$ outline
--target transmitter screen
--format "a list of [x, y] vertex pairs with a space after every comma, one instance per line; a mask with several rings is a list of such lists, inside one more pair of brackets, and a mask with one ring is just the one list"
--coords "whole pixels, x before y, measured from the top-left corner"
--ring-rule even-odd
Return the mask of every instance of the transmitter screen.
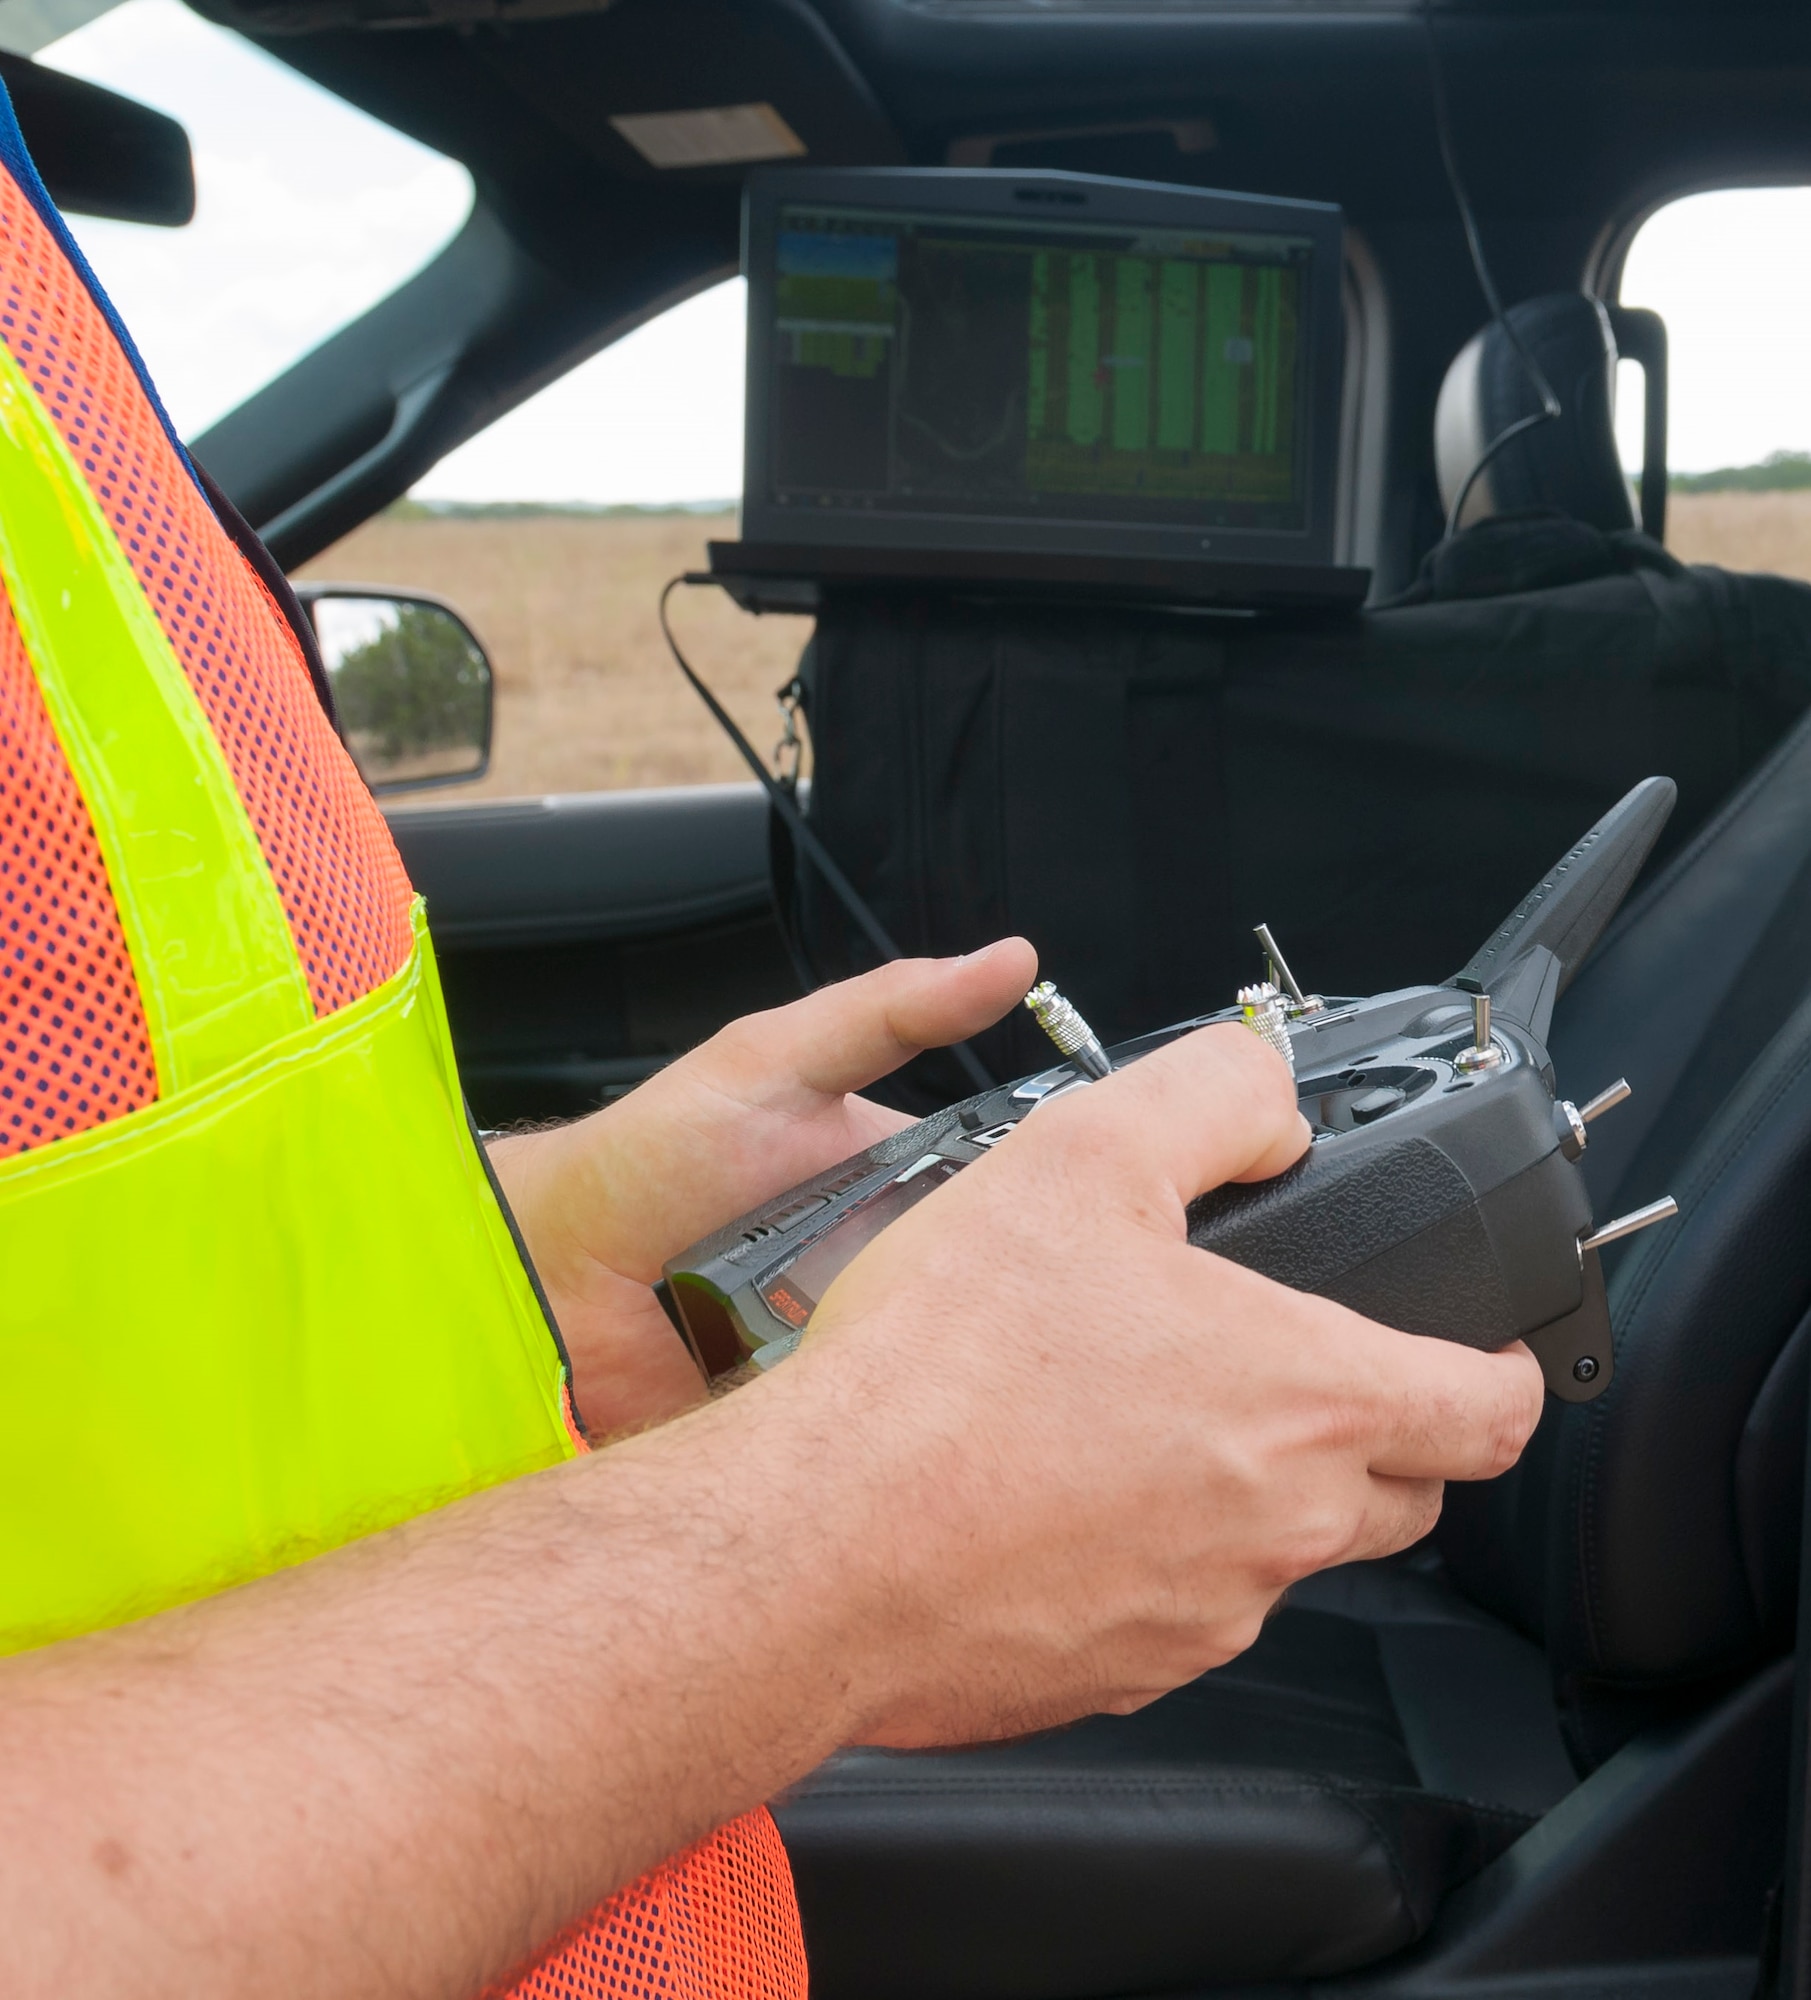
[[788, 1325], [802, 1327], [831, 1282], [881, 1231], [960, 1169], [956, 1161], [938, 1158], [918, 1170], [910, 1170], [879, 1188], [873, 1195], [849, 1211], [840, 1224], [813, 1243], [777, 1277], [760, 1286], [761, 1295], [772, 1311]]
[[1307, 347], [1304, 331], [1311, 246], [1307, 239], [933, 215], [794, 204], [780, 210], [772, 333], [772, 503], [802, 511], [830, 507], [1296, 530], [1305, 522]]

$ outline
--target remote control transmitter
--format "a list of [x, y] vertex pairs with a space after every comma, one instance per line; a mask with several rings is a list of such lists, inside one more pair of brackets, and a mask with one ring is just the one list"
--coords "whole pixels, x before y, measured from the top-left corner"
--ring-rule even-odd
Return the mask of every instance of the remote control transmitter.
[[889, 1138], [713, 1234], [667, 1265], [663, 1299], [708, 1376], [773, 1364], [793, 1350], [830, 1283], [883, 1228], [1015, 1133], [1039, 1109], [1205, 1024], [1241, 1020], [1290, 1063], [1313, 1141], [1303, 1159], [1270, 1181], [1213, 1189], [1188, 1208], [1189, 1241], [1294, 1287], [1321, 1294], [1396, 1328], [1491, 1350], [1524, 1338], [1539, 1358], [1549, 1391], [1567, 1401], [1590, 1401], [1610, 1383], [1613, 1353], [1599, 1248], [1677, 1212], [1670, 1197], [1595, 1229], [1579, 1161], [1592, 1120], [1630, 1094], [1618, 1080], [1580, 1106], [1558, 1096], [1545, 1042], [1555, 1003], [1616, 911], [1671, 810], [1677, 788], [1658, 777], [1636, 787], [1555, 866], [1453, 979], [1357, 999], [1326, 999], [1303, 992], [1266, 926], [1257, 928], [1268, 976], [1238, 993], [1237, 1005], [1104, 1050], [1077, 1010], [1045, 981], [1025, 1001], [1064, 1058], [1043, 1072], [971, 1098]]

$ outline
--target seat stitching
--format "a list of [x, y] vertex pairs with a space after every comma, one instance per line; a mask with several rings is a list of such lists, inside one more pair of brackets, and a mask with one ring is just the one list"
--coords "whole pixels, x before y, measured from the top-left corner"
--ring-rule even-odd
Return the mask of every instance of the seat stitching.
[[[1712, 1192], [1731, 1169], [1782, 1100], [1801, 1079], [1811, 1061], [1811, 1042], [1805, 1042], [1768, 1096], [1749, 1115], [1712, 1158], [1685, 1184], [1688, 1199]], [[1661, 1267], [1679, 1242], [1679, 1231], [1667, 1238], [1657, 1239], [1659, 1247], [1636, 1274], [1629, 1287], [1630, 1313], [1638, 1309], [1654, 1286]]]

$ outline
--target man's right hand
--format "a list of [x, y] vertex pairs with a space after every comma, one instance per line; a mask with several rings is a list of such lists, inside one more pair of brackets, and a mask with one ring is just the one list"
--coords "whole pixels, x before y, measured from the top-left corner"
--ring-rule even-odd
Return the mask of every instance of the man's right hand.
[[974, 1740], [1140, 1705], [1240, 1652], [1290, 1583], [1332, 1563], [1389, 1553], [1423, 1536], [1438, 1515], [1443, 1480], [1488, 1478], [1514, 1463], [1541, 1412], [1542, 1377], [1524, 1346], [1492, 1354], [1392, 1331], [1187, 1245], [1185, 1205], [1221, 1181], [1267, 1177], [1298, 1157], [1308, 1140], [1284, 1066], [1243, 1028], [1207, 1029], [1033, 1115], [1008, 1142], [891, 1227], [831, 1287], [797, 1356], [745, 1396], [773, 1420], [789, 1404], [845, 1466], [821, 1466], [855, 1565], [846, 1603], [855, 1736], [901, 1746]]

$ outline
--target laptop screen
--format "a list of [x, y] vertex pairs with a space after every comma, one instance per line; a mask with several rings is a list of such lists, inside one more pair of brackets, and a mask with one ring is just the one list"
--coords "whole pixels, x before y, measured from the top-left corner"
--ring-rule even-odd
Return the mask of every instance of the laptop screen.
[[[1058, 203], [1000, 213], [933, 200], [941, 180], [1010, 182], [1022, 176], [853, 172], [814, 181], [889, 182], [905, 200], [777, 198], [763, 230], [750, 229], [750, 442], [744, 532], [786, 539], [1067, 548], [1193, 554], [1212, 541], [1220, 551], [1325, 561], [1328, 421], [1323, 387], [1338, 328], [1324, 325], [1329, 210], [1098, 181], [1089, 210]], [[1267, 227], [1229, 226], [1241, 204]]]
[[989, 218], [784, 205], [776, 242], [769, 395], [775, 413], [770, 492], [776, 505], [1093, 518], [1105, 508], [1126, 519], [1299, 530], [1303, 523], [1304, 285], [1313, 245], [1302, 237], [1041, 225]]

